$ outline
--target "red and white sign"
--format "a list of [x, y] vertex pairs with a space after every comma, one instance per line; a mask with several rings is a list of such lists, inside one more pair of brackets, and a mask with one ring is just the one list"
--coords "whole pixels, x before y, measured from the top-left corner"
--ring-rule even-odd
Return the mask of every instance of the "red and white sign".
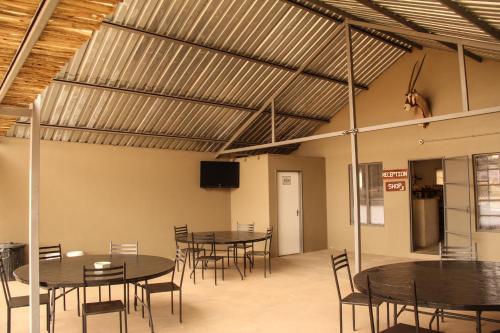
[[406, 182], [404, 181], [393, 181], [391, 182], [386, 182], [385, 184], [385, 188], [387, 192], [400, 191], [406, 191]]
[[391, 170], [383, 170], [382, 178], [385, 179], [404, 179], [408, 178], [408, 170], [406, 169], [395, 169]]

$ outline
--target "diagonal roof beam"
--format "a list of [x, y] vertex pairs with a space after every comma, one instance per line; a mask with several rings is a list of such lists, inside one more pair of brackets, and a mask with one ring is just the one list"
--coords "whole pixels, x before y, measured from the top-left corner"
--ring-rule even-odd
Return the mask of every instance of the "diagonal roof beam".
[[[366, 6], [371, 9], [376, 11], [381, 14], [394, 20], [405, 26], [418, 32], [433, 34], [433, 32], [419, 25], [388, 9], [377, 4], [371, 0], [356, 0], [357, 2]], [[473, 59], [479, 62], [482, 62], [483, 58], [467, 50], [464, 50], [464, 54]], [[453, 44], [445, 42], [439, 42], [443, 45], [452, 50], [457, 51], [457, 46]]]
[[466, 20], [494, 38], [500, 41], [500, 30], [491, 25], [486, 21], [480, 18], [473, 13], [462, 5], [457, 2], [450, 0], [438, 0], [441, 4], [447, 7]]
[[340, 31], [344, 29], [345, 23], [335, 28], [331, 35], [324, 39], [312, 53], [308, 56], [300, 67], [276, 89], [262, 105], [257, 112], [254, 113], [244, 121], [231, 137], [229, 141], [220, 149], [216, 155], [216, 159], [222, 154], [224, 154], [225, 150], [242, 134], [271, 103], [304, 71], [306, 67], [316, 59], [335, 39]]
[[[194, 137], [175, 135], [165, 134], [150, 132], [131, 131], [107, 129], [99, 128], [76, 126], [55, 125], [49, 124], [41, 124], [40, 126], [46, 129], [61, 130], [65, 130], [77, 132], [87, 132], [105, 134], [124, 135], [136, 137], [143, 137], [163, 139], [170, 139], [188, 141], [192, 141], [216, 143], [222, 144], [227, 142], [227, 139], [223, 139], [204, 137]], [[246, 145], [250, 144], [254, 145], [261, 144], [256, 142], [238, 141], [237, 144], [242, 145]], [[17, 126], [30, 126], [30, 122], [17, 121], [15, 124]]]
[[[410, 48], [388, 39], [385, 36], [389, 37], [398, 41], [419, 49], [423, 49], [422, 45], [397, 34], [386, 32], [374, 31], [384, 35], [379, 35], [368, 29], [357, 27], [350, 27], [354, 30], [389, 45], [400, 49], [406, 52], [411, 52], [411, 48]], [[319, 0], [305, 0], [310, 4], [323, 9], [334, 13], [348, 19], [365, 22], [369, 22], [367, 20], [347, 12], [328, 3], [325, 3]], [[297, 2], [294, 0], [280, 0], [294, 6], [323, 17], [333, 22], [342, 24], [345, 20], [336, 18]]]
[[[102, 26], [123, 31], [134, 34], [139, 34], [150, 38], [157, 39], [197, 49], [219, 54], [246, 61], [282, 70], [291, 73], [295, 72], [298, 69], [292, 67], [244, 55], [207, 46], [197, 43], [154, 33], [148, 31], [130, 27], [107, 21], [103, 21]], [[311, 78], [325, 81], [336, 84], [347, 86], [347, 81], [343, 79], [324, 75], [318, 73], [314, 73], [306, 70], [300, 74]], [[355, 83], [356, 88], [364, 90], [368, 90], [367, 86], [360, 83]]]
[[[188, 103], [229, 109], [251, 113], [255, 113], [259, 110], [251, 108], [237, 105], [211, 101], [187, 97], [175, 96], [144, 91], [142, 90], [115, 87], [99, 84], [95, 84], [75, 81], [60, 79], [54, 79], [53, 83], [84, 88], [129, 94], [162, 99], [171, 100]], [[288, 118], [293, 118], [306, 121], [311, 121], [325, 123], [329, 123], [329, 119], [320, 117], [301, 115], [280, 111], [277, 111], [275, 115]], [[267, 109], [263, 112], [270, 113], [271, 111]]]

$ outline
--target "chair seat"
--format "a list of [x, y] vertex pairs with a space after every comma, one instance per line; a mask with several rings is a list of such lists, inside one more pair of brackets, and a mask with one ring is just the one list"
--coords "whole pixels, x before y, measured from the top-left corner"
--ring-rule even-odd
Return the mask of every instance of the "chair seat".
[[[29, 305], [29, 296], [19, 296], [17, 297], [12, 297], [10, 300], [10, 306], [11, 308], [15, 308], [28, 307]], [[48, 294], [40, 294], [40, 304], [42, 305], [46, 305], [50, 303], [50, 299]]]
[[252, 248], [252, 244], [249, 244], [246, 243], [242, 244], [237, 244], [228, 246], [229, 249], [235, 248], [242, 249], [248, 248]]
[[197, 259], [204, 261], [213, 261], [224, 260], [225, 258], [224, 256], [208, 255], [209, 256], [204, 255], [203, 256], [199, 256]]
[[[398, 324], [380, 332], [381, 333], [415, 333], [416, 329], [416, 327], [415, 326], [399, 323]], [[421, 333], [440, 333], [439, 331], [431, 330], [423, 328], [420, 328], [419, 331]]]
[[247, 252], [247, 255], [250, 256], [264, 256], [269, 254], [269, 252], [267, 251], [251, 251]]
[[200, 252], [204, 250], [201, 248], [181, 248], [180, 250], [184, 252]]
[[[341, 300], [341, 303], [345, 304], [360, 305], [368, 306], [369, 304], [369, 300], [368, 295], [362, 294], [364, 293], [354, 292], [345, 297]], [[378, 306], [385, 302], [381, 299], [374, 297], [372, 297], [372, 303], [374, 306]]]
[[140, 286], [146, 289], [149, 293], [160, 293], [167, 292], [176, 291], [180, 290], [179, 286], [176, 284], [172, 282], [163, 282], [165, 283], [160, 283], [146, 284], [148, 285], [143, 284]]
[[90, 303], [83, 304], [83, 313], [88, 315], [97, 314], [109, 313], [114, 312], [125, 311], [125, 306], [122, 301], [118, 300], [114, 300], [116, 301], [109, 301]]

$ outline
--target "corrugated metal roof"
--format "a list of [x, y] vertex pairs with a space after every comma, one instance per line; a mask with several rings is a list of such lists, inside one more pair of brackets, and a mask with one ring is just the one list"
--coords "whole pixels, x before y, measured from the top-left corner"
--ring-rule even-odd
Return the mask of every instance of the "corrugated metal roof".
[[[66, 66], [43, 94], [42, 121], [44, 125], [43, 139], [100, 144], [216, 152], [229, 140], [232, 135], [293, 73], [327, 36], [332, 36], [343, 16], [322, 7], [322, 3], [332, 5], [366, 20], [402, 27], [402, 25], [353, 0], [332, 0], [314, 1], [304, 0], [276, 1], [254, 0], [125, 0], [75, 56]], [[330, 45], [306, 69], [307, 75], [300, 75], [275, 101], [276, 113], [276, 138], [282, 140], [305, 136], [313, 133], [347, 103], [347, 88], [340, 81], [347, 81], [344, 34], [340, 33]], [[371, 30], [367, 33], [353, 31], [355, 80], [361, 86], [367, 86], [411, 47], [408, 43], [393, 36]], [[468, 24], [434, 0], [376, 0], [377, 4], [384, 6], [438, 33], [461, 36], [485, 41], [492, 41], [485, 33]], [[241, 135], [231, 148], [271, 141], [270, 112], [265, 112]], [[500, 10], [491, 1], [468, 1], [461, 2], [493, 25], [500, 26]], [[23, 138], [29, 135], [26, 125], [20, 124], [10, 130], [9, 135]], [[274, 153], [288, 153], [296, 149], [298, 145], [268, 150]], [[434, 17], [427, 17], [415, 11], [427, 10]], [[437, 43], [416, 41], [421, 44], [436, 47]], [[483, 56], [497, 57], [494, 53], [482, 52]], [[441, 26], [438, 22], [446, 18], [452, 18]], [[460, 25], [460, 30], [454, 30], [454, 25]]]

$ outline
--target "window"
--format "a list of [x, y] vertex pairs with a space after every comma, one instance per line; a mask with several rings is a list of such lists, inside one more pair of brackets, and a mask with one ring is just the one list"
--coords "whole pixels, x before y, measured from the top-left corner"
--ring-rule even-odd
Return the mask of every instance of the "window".
[[[371, 163], [367, 164], [359, 164], [359, 180], [360, 212], [360, 220], [362, 224], [384, 225], [384, 198], [383, 196], [382, 163]], [[354, 207], [352, 185], [352, 169], [350, 164], [349, 167], [349, 178], [350, 200], [350, 217], [351, 225], [353, 222], [353, 213]]]
[[500, 230], [500, 153], [493, 154], [474, 155], [474, 175], [476, 198], [476, 216], [478, 229], [482, 229], [491, 230], [495, 229]]

